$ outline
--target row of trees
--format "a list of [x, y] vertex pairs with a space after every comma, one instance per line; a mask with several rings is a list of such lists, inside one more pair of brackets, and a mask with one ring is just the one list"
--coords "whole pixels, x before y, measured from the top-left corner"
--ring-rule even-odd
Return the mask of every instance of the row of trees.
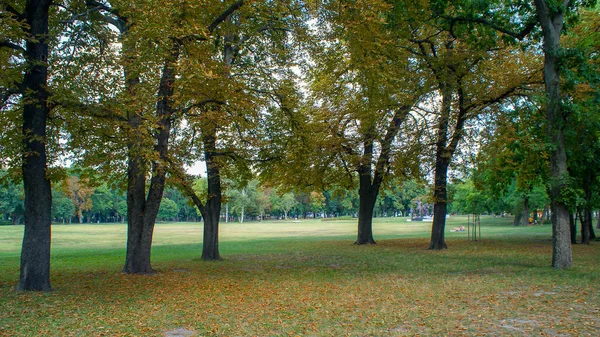
[[[595, 125], [587, 122], [585, 133], [577, 130], [576, 118], [597, 118], [598, 10], [585, 11], [579, 2], [538, 0], [515, 3], [502, 1], [301, 1], [194, 1], [46, 0], [2, 0], [0, 16], [4, 32], [0, 42], [2, 113], [2, 162], [11, 177], [21, 176], [24, 184], [24, 233], [19, 290], [49, 290], [50, 224], [52, 216], [52, 183], [67, 179], [64, 161], [67, 157], [81, 171], [80, 178], [93, 181], [108, 180], [126, 189], [127, 247], [124, 273], [152, 273], [150, 258], [153, 230], [167, 184], [173, 184], [193, 202], [204, 221], [203, 260], [219, 259], [218, 230], [226, 178], [244, 190], [254, 175], [283, 191], [324, 191], [334, 186], [348, 190], [358, 189], [358, 244], [373, 244], [372, 218], [381, 189], [394, 178], [403, 181], [431, 176], [434, 213], [430, 249], [446, 249], [444, 236], [448, 199], [448, 174], [451, 164], [466, 163], [470, 151], [464, 146], [485, 138], [479, 162], [494, 168], [491, 149], [502, 144], [502, 116], [518, 114], [540, 122], [540, 162], [549, 174], [540, 176], [550, 192], [553, 221], [553, 267], [564, 268], [572, 265], [569, 225], [569, 195], [579, 195], [570, 178], [582, 176], [594, 165], [574, 158], [597, 157], [575, 152], [583, 134], [595, 134]], [[207, 166], [205, 188], [197, 188], [185, 168], [201, 159]], [[560, 48], [565, 18], [577, 17], [581, 20], [562, 41], [570, 48]], [[589, 137], [590, 149], [597, 149], [597, 138]], [[525, 131], [519, 137], [539, 135]], [[584, 179], [597, 180], [593, 173]]]

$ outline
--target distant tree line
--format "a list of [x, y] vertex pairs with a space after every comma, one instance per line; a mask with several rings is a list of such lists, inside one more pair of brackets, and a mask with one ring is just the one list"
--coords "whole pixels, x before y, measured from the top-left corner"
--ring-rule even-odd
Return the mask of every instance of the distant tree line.
[[[240, 222], [295, 218], [314, 218], [357, 217], [359, 200], [358, 191], [339, 188], [334, 188], [319, 192], [292, 191], [282, 192], [275, 188], [263, 186], [256, 178], [241, 188], [231, 186], [226, 189], [223, 208], [220, 217], [225, 222]], [[526, 195], [517, 188], [517, 181], [513, 180], [503, 195], [497, 196], [490, 190], [477, 188], [472, 178], [449, 184], [449, 214], [485, 214], [503, 216], [514, 216], [514, 225], [527, 225], [531, 221], [536, 224], [549, 222], [549, 198], [543, 185], [535, 185]], [[123, 189], [103, 183], [97, 186], [75, 175], [69, 175], [66, 179], [55, 185], [52, 190], [53, 199], [52, 216], [54, 224], [89, 223], [127, 222], [127, 204]], [[432, 214], [430, 186], [414, 179], [403, 182], [395, 182], [383, 188], [375, 204], [374, 217], [416, 217]], [[158, 221], [202, 221], [201, 215], [187, 197], [175, 187], [169, 185], [165, 190], [157, 217]], [[23, 223], [23, 191], [22, 186], [6, 180], [0, 187], [0, 210], [3, 222], [15, 225]], [[195, 185], [199, 193], [206, 184], [206, 178], [197, 178]], [[579, 219], [582, 214], [575, 211], [572, 216]]]

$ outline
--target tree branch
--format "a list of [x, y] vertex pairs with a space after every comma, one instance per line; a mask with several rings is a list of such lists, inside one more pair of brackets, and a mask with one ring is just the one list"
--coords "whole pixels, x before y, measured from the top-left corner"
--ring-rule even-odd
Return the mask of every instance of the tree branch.
[[17, 21], [23, 21], [26, 19], [23, 13], [22, 13], [18, 11], [13, 7], [5, 1], [2, 1], [2, 4], [7, 13], [13, 14], [16, 17]]
[[512, 31], [483, 18], [456, 17], [447, 16], [447, 15], [441, 16], [445, 19], [450, 20], [450, 31], [453, 36], [455, 36], [453, 30], [454, 24], [460, 22], [464, 22], [477, 23], [482, 24], [502, 33], [513, 37], [519, 40], [521, 40], [527, 36], [535, 27], [537, 23], [536, 21], [532, 21], [528, 23], [522, 30], [518, 32]]
[[121, 15], [118, 10], [108, 6], [95, 0], [85, 0], [86, 5], [89, 7], [93, 7], [90, 12], [90, 13], [95, 10], [99, 11], [102, 10], [107, 12], [115, 16], [117, 18], [113, 18], [99, 13], [103, 19], [103, 20], [112, 25], [118, 28], [122, 34], [126, 29], [126, 18]]
[[381, 152], [376, 164], [373, 185], [377, 184], [379, 185], [383, 181], [384, 173], [386, 166], [389, 162], [391, 153], [391, 147], [393, 139], [395, 138], [401, 125], [409, 114], [410, 111], [413, 105], [405, 105], [395, 110], [394, 115], [387, 128], [386, 133], [381, 143]]
[[181, 191], [185, 195], [189, 197], [198, 209], [203, 217], [205, 217], [205, 213], [206, 211], [205, 206], [196, 193], [193, 189], [191, 180], [192, 176], [183, 172], [182, 168], [183, 166], [179, 163], [175, 163], [171, 158], [167, 159], [168, 166], [167, 170], [171, 175], [174, 180], [176, 185]]
[[0, 47], [3, 47], [12, 49], [23, 53], [25, 52], [25, 48], [24, 48], [17, 44], [13, 43], [9, 41], [0, 41]]
[[243, 0], [238, 0], [217, 17], [208, 27], [208, 31], [212, 33], [219, 25], [227, 19], [227, 17], [233, 13], [240, 8], [243, 4]]

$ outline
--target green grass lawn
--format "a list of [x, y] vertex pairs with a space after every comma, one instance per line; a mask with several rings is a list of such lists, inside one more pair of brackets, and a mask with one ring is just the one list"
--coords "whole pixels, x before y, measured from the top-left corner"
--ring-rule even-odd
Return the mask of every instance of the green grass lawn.
[[[427, 251], [430, 222], [410, 222], [396, 218], [374, 219], [374, 232], [377, 245], [355, 247], [356, 220], [326, 221], [317, 220], [222, 223], [220, 231], [222, 262], [200, 261], [202, 228], [200, 223], [160, 223], [156, 226], [152, 260], [157, 274], [149, 276], [133, 276], [120, 273], [124, 261], [126, 228], [125, 224], [53, 225], [51, 293], [21, 293], [14, 290], [18, 277], [22, 226], [0, 226], [0, 336], [173, 336], [177, 335], [206, 336], [492, 336], [502, 335], [595, 336], [600, 335], [600, 244], [574, 245], [574, 268], [558, 271], [551, 268], [551, 226], [513, 227], [509, 218], [482, 217], [482, 241], [468, 242], [466, 233], [447, 232], [448, 251]], [[450, 217], [446, 229], [466, 225], [466, 217]]]

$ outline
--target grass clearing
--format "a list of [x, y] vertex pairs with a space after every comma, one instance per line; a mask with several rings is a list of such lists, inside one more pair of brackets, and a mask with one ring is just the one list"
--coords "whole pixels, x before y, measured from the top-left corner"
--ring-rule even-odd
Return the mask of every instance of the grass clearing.
[[[375, 246], [354, 246], [356, 220], [263, 222], [222, 224], [220, 247], [224, 262], [201, 262], [201, 225], [188, 223], [157, 224], [153, 252], [153, 266], [160, 272], [151, 276], [123, 275], [120, 271], [124, 262], [126, 225], [122, 224], [68, 225], [53, 226], [52, 284], [56, 291], [48, 294], [15, 292], [22, 227], [0, 226], [0, 336], [158, 336], [180, 335], [201, 336], [441, 336], [521, 336], [526, 335], [597, 336], [600, 330], [600, 244], [573, 246], [575, 266], [571, 270], [557, 271], [550, 268], [551, 251], [550, 226], [513, 227], [509, 218], [482, 218], [482, 242], [468, 242], [466, 234], [447, 232], [448, 250], [439, 252], [427, 251], [430, 222], [407, 222], [403, 219], [374, 219]], [[466, 217], [449, 218], [448, 229], [466, 224]]]

